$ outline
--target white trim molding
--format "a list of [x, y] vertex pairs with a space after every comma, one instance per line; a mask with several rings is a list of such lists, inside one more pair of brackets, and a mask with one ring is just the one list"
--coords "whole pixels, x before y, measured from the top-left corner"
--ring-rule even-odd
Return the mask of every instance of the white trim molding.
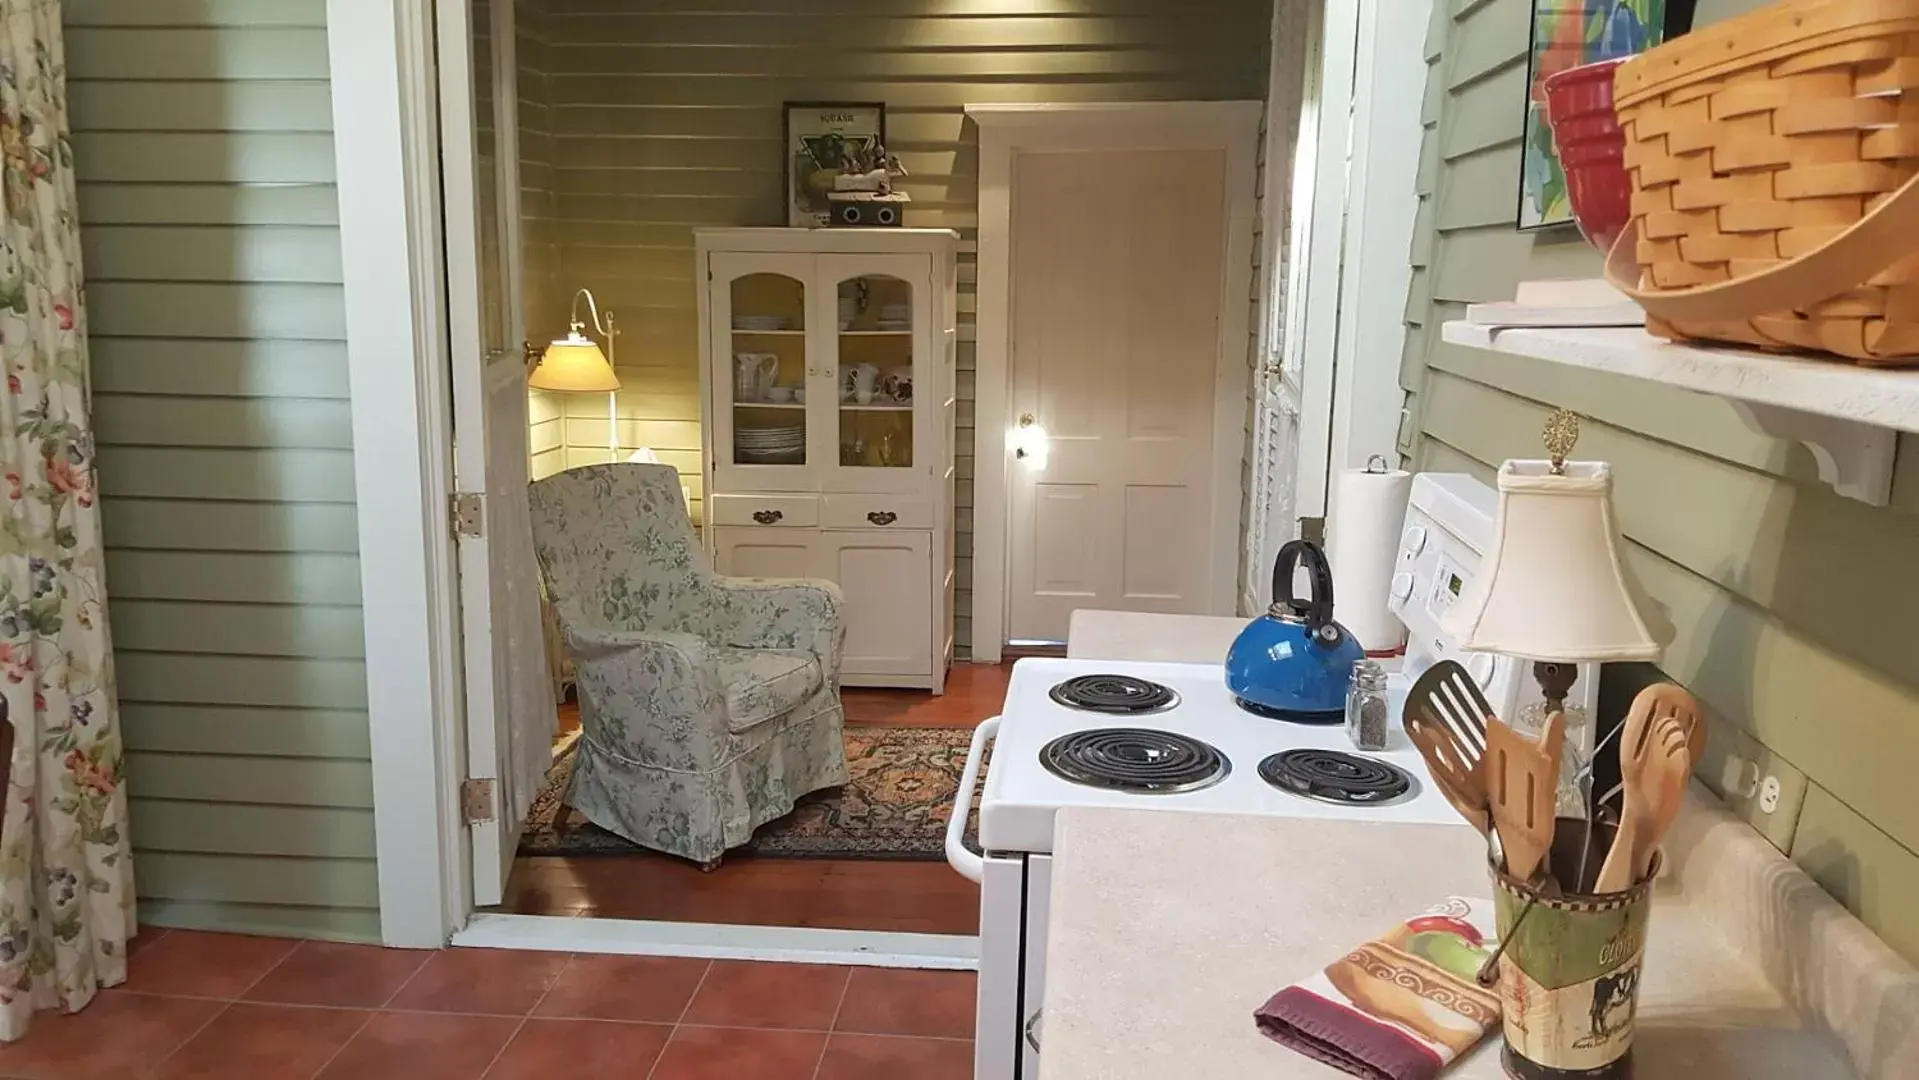
[[1224, 252], [1213, 442], [1214, 480], [1209, 535], [1212, 576], [1207, 593], [1209, 613], [1225, 615], [1235, 611], [1241, 507], [1241, 478], [1249, 371], [1246, 353], [1251, 316], [1259, 127], [1265, 106], [1257, 101], [969, 105], [965, 113], [979, 128], [978, 281], [976, 343], [974, 573], [971, 655], [977, 662], [998, 662], [1006, 636], [1009, 453], [1007, 404], [1010, 350], [1012, 192], [1013, 160], [1018, 153], [1127, 149], [1225, 149], [1228, 155], [1227, 237]]
[[1417, 184], [1423, 136], [1422, 113], [1427, 74], [1424, 46], [1429, 7], [1414, 0], [1361, 0], [1353, 55], [1349, 168], [1339, 205], [1345, 225], [1328, 474], [1361, 467], [1376, 453], [1393, 462], [1398, 451], [1405, 400], [1399, 375], [1406, 333], [1405, 300], [1411, 281], [1411, 247], [1420, 203]]
[[480, 913], [452, 939], [452, 946], [600, 954], [662, 956], [945, 970], [978, 970], [978, 936], [654, 921], [629, 919]]
[[446, 518], [451, 480], [448, 367], [443, 287], [437, 115], [430, 5], [394, 0], [327, 0], [327, 18], [342, 254], [374, 800], [374, 820], [382, 939], [393, 947], [442, 947], [468, 914], [467, 852], [455, 785], [464, 772], [464, 745], [459, 741], [460, 670], [453, 549]]

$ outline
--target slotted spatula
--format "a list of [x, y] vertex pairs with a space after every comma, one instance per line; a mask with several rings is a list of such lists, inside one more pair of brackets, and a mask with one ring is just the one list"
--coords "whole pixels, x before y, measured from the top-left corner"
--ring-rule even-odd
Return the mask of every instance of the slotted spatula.
[[1493, 713], [1468, 672], [1454, 661], [1442, 660], [1423, 673], [1410, 689], [1403, 712], [1403, 724], [1408, 735], [1425, 758], [1434, 782], [1452, 805], [1483, 834], [1490, 833], [1488, 783], [1483, 764], [1486, 746], [1486, 721]]
[[1491, 815], [1503, 850], [1507, 874], [1521, 881], [1531, 881], [1550, 850], [1556, 823], [1557, 790], [1564, 736], [1563, 713], [1552, 712], [1536, 741], [1518, 733], [1496, 717], [1487, 718], [1485, 772], [1488, 779]]

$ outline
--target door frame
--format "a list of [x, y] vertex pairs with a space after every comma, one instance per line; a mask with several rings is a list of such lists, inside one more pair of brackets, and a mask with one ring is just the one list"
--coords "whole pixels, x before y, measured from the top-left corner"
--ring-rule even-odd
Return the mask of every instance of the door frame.
[[326, 0], [329, 59], [336, 76], [331, 83], [355, 477], [381, 937], [390, 947], [442, 947], [466, 921], [472, 901], [468, 830], [458, 814], [459, 780], [466, 772], [458, 573], [449, 513], [452, 489], [450, 350], [444, 281], [444, 250], [434, 18], [431, 5], [380, 0]]
[[1227, 223], [1215, 381], [1212, 502], [1208, 534], [1211, 566], [1206, 594], [1210, 612], [1229, 615], [1235, 608], [1242, 502], [1241, 480], [1250, 376], [1249, 343], [1255, 300], [1252, 296], [1259, 133], [1265, 105], [1257, 101], [967, 105], [966, 114], [978, 127], [979, 155], [973, 586], [971, 649], [975, 662], [998, 663], [1006, 637], [1011, 452], [1008, 404], [1011, 343], [1013, 158], [1019, 152], [1150, 149], [1224, 149], [1227, 153]]
[[1374, 453], [1394, 462], [1402, 446], [1405, 393], [1400, 383], [1414, 227], [1423, 202], [1418, 193], [1428, 135], [1423, 114], [1429, 9], [1410, 0], [1361, 0], [1351, 4], [1324, 4], [1318, 34], [1317, 71], [1311, 75], [1298, 146], [1300, 187], [1295, 187], [1296, 249], [1302, 253], [1301, 306], [1288, 317], [1285, 367], [1300, 374], [1302, 398], [1294, 514], [1301, 520], [1328, 516], [1332, 476], [1343, 469], [1362, 467]]

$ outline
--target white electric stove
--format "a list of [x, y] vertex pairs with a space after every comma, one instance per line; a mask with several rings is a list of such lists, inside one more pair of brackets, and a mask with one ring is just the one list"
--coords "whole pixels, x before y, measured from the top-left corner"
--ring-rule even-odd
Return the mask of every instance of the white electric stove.
[[[982, 884], [975, 1080], [1037, 1080], [1055, 815], [1065, 807], [1094, 807], [1465, 825], [1428, 779], [1423, 762], [1397, 725], [1399, 706], [1414, 676], [1454, 651], [1438, 633], [1438, 616], [1470, 577], [1491, 538], [1494, 495], [1470, 476], [1417, 476], [1393, 587], [1393, 609], [1410, 628], [1405, 672], [1389, 677], [1394, 719], [1386, 752], [1359, 753], [1340, 726], [1311, 726], [1256, 716], [1241, 709], [1226, 688], [1222, 664], [1122, 661], [1091, 658], [1022, 660], [1015, 666], [1001, 715], [983, 722], [975, 733], [947, 834], [946, 853], [955, 870]], [[1502, 715], [1516, 714], [1529, 685], [1517, 660], [1460, 656]], [[991, 758], [980, 800], [979, 853], [962, 842], [967, 813], [990, 744]], [[1586, 671], [1575, 686], [1589, 698], [1597, 689], [1597, 675]], [[1247, 852], [1247, 858], [1284, 858], [1284, 852]]]

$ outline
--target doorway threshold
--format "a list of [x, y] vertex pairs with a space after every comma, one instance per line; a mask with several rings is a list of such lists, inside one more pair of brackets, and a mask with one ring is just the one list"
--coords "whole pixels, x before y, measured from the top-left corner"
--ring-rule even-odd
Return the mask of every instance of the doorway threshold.
[[636, 920], [614, 918], [477, 913], [451, 938], [451, 946], [622, 955], [664, 956], [940, 970], [978, 970], [979, 940], [976, 936]]

